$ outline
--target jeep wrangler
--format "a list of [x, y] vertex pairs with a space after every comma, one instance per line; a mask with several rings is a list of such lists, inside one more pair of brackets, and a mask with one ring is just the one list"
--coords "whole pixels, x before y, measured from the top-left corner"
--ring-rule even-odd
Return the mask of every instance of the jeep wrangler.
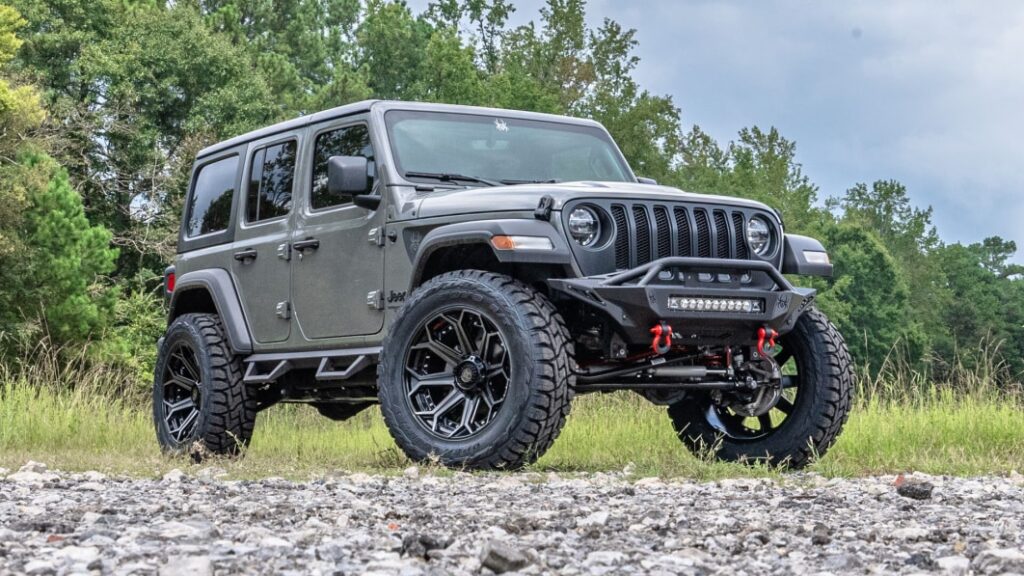
[[777, 211], [745, 199], [682, 192], [635, 176], [606, 129], [594, 121], [517, 111], [403, 102], [370, 101], [347, 105], [264, 128], [208, 147], [198, 154], [187, 195], [175, 264], [164, 275], [170, 313], [155, 372], [153, 413], [158, 441], [167, 452], [235, 454], [250, 441], [258, 412], [279, 402], [308, 403], [327, 418], [342, 421], [377, 403], [396, 443], [412, 460], [436, 459], [448, 466], [515, 469], [538, 459], [559, 436], [575, 394], [629, 390], [666, 409], [675, 432], [687, 448], [733, 461], [760, 461], [797, 468], [828, 449], [840, 432], [850, 409], [853, 373], [842, 336], [813, 303], [815, 290], [793, 286], [786, 275], [831, 276], [833, 266], [820, 242], [786, 233]]

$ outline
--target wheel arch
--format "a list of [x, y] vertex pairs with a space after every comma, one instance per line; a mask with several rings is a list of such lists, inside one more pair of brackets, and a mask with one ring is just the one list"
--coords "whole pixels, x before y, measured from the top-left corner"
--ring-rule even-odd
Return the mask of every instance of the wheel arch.
[[[410, 245], [410, 252], [414, 253], [410, 289], [415, 289], [432, 278], [444, 273], [465, 269], [472, 269], [503, 274], [533, 285], [550, 277], [565, 277], [573, 275], [573, 258], [566, 243], [559, 232], [548, 222], [525, 219], [505, 219], [465, 222], [441, 226], [430, 230], [414, 248]], [[500, 235], [546, 237], [551, 240], [553, 249], [549, 251], [535, 251], [495, 250], [491, 244], [491, 238]]]
[[253, 352], [252, 341], [236, 290], [228, 272], [222, 269], [211, 269], [189, 272], [178, 277], [171, 298], [168, 314], [168, 325], [181, 315], [189, 313], [205, 313], [216, 314], [221, 318], [229, 344], [234, 352], [240, 354], [248, 354]]

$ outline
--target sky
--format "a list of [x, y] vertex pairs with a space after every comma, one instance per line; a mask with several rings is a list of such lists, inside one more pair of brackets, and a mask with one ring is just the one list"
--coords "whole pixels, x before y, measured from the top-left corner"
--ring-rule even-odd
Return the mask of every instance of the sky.
[[[1024, 250], [1024, 104], [1024, 3], [1015, 0], [967, 1], [882, 0], [835, 2], [787, 1], [589, 0], [587, 21], [595, 27], [606, 17], [637, 31], [639, 65], [634, 78], [654, 94], [670, 95], [681, 110], [685, 126], [696, 124], [722, 143], [732, 140], [743, 126], [774, 126], [797, 145], [797, 157], [807, 175], [820, 187], [820, 197], [839, 196], [854, 183], [893, 178], [905, 184], [914, 205], [934, 208], [933, 220], [943, 241], [972, 243], [994, 234], [1013, 240]], [[538, 18], [543, 0], [514, 0], [517, 10], [512, 25]], [[409, 0], [412, 9], [424, 9], [428, 0]]]

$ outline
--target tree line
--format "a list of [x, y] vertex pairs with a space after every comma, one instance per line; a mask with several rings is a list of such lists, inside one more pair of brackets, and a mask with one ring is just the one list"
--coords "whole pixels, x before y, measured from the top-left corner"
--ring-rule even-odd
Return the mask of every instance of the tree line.
[[854, 184], [839, 198], [820, 198], [818, 187], [802, 172], [794, 144], [772, 127], [746, 127], [730, 142], [719, 142], [688, 121], [670, 95], [651, 94], [635, 81], [637, 33], [607, 18], [597, 27], [587, 25], [585, 0], [550, 0], [529, 23], [513, 27], [508, 20], [516, 8], [507, 0], [437, 0], [416, 14], [404, 2], [387, 0], [9, 0], [0, 10], [0, 352], [11, 365], [41, 341], [63, 350], [85, 350], [89, 360], [124, 367], [144, 381], [154, 359], [154, 342], [163, 329], [159, 274], [173, 256], [190, 164], [196, 152], [210, 143], [281, 120], [371, 97], [472, 104], [596, 118], [610, 130], [637, 173], [689, 191], [741, 196], [764, 202], [780, 210], [788, 231], [821, 238], [837, 266], [835, 278], [810, 282], [821, 291], [819, 303], [845, 334], [858, 363], [876, 373], [895, 360], [943, 381], [955, 362], [978, 363], [981, 350], [999, 349], [1003, 382], [1016, 382], [1024, 368], [1024, 289], [1013, 243], [994, 236], [969, 245], [943, 243], [932, 222], [930, 209], [915, 206], [903, 185], [893, 179]]

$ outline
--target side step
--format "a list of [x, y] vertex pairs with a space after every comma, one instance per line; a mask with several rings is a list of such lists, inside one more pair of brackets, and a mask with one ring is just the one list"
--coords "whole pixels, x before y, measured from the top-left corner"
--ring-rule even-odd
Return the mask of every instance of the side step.
[[333, 350], [302, 352], [255, 354], [245, 359], [246, 368], [243, 382], [247, 384], [263, 384], [273, 382], [294, 368], [300, 368], [318, 366], [315, 377], [317, 381], [335, 381], [348, 379], [375, 363], [381, 351], [379, 347]]

